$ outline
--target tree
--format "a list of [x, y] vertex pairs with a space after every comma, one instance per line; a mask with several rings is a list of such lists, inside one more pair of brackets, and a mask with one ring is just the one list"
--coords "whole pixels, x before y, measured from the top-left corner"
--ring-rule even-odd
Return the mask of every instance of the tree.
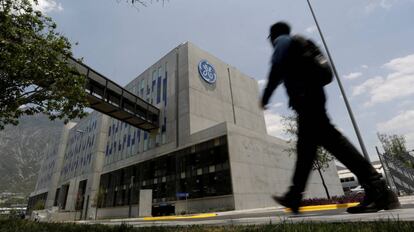
[[[313, 163], [312, 169], [317, 171], [320, 177], [326, 194], [328, 199], [332, 198], [331, 197], [322, 173], [324, 171], [329, 167], [330, 162], [333, 158], [327, 150], [322, 147], [317, 147], [317, 154], [316, 158]], [[282, 123], [284, 126], [284, 133], [290, 137], [289, 143], [297, 143], [298, 129], [297, 125], [298, 117], [295, 113], [295, 115], [283, 116]], [[288, 148], [285, 150], [291, 155], [296, 153], [296, 146], [292, 146]]]
[[33, 210], [44, 210], [45, 208], [45, 200], [38, 200], [33, 207]]
[[51, 120], [62, 119], [67, 122], [71, 119], [86, 116], [84, 109], [87, 105], [86, 94], [84, 90], [86, 78], [77, 72], [75, 68], [67, 64], [66, 59], [72, 56], [70, 43], [67, 38], [55, 31], [57, 26], [52, 19], [33, 9], [33, 1], [36, 5], [38, 0], [0, 0], [0, 127], [0, 131], [7, 124], [17, 125], [20, 116], [41, 113], [48, 115]]
[[149, 4], [153, 4], [155, 1], [156, 3], [160, 2], [164, 5], [166, 1], [167, 0], [116, 0], [118, 3], [124, 1], [127, 3], [131, 4], [135, 9], [140, 10], [140, 7], [148, 7]]
[[404, 157], [408, 152], [406, 148], [406, 141], [404, 136], [395, 134], [391, 135], [377, 133], [377, 136], [380, 141], [385, 153], [394, 157], [403, 163], [408, 167], [410, 168], [414, 168], [414, 164], [409, 160], [405, 159]]
[[98, 191], [96, 191], [93, 201], [93, 202], [92, 206], [95, 207], [95, 221], [97, 218], [98, 208], [102, 207], [105, 199], [105, 190], [101, 187], [99, 187]]

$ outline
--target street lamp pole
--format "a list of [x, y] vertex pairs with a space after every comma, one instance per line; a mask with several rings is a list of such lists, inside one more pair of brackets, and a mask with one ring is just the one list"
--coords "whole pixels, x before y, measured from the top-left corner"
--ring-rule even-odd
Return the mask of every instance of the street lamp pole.
[[363, 154], [366, 159], [370, 162], [370, 159], [368, 153], [366, 149], [356, 121], [349, 103], [347, 97], [340, 79], [336, 69], [335, 65], [331, 56], [327, 45], [320, 27], [316, 17], [314, 11], [310, 2], [310, 0], [307, 0], [308, 5], [310, 9], [311, 13], [316, 25], [321, 38], [327, 54], [333, 71], [336, 79], [337, 81], [342, 95], [349, 115], [353, 126], [360, 145]]

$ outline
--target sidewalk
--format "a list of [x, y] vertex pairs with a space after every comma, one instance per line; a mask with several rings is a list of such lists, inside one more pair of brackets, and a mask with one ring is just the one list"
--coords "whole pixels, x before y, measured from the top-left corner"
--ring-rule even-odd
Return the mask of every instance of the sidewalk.
[[[258, 208], [254, 209], [238, 210], [219, 212], [205, 213], [186, 215], [161, 216], [157, 217], [147, 217], [133, 218], [111, 219], [103, 219], [95, 221], [77, 221], [77, 223], [108, 223], [133, 222], [156, 221], [166, 221], [196, 219], [201, 219], [218, 217], [233, 216], [251, 214], [263, 214], [275, 212], [290, 212], [290, 210], [280, 206], [274, 207]], [[301, 207], [301, 212], [308, 212], [340, 209], [342, 208], [346, 208], [359, 204], [357, 203], [349, 203], [345, 204], [318, 205]], [[414, 196], [406, 196], [402, 197], [398, 197], [402, 205], [414, 204]]]

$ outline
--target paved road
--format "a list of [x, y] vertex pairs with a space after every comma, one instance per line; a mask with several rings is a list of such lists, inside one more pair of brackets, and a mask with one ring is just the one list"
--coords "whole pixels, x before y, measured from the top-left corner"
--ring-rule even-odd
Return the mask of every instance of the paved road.
[[[404, 204], [401, 209], [386, 211], [381, 211], [376, 213], [364, 214], [348, 214], [344, 209], [310, 212], [303, 213], [299, 215], [294, 215], [290, 213], [286, 213], [280, 209], [268, 209], [252, 211], [219, 213], [219, 216], [214, 217], [199, 219], [160, 220], [150, 221], [145, 221], [141, 219], [113, 220], [101, 221], [97, 223], [113, 225], [124, 223], [138, 227], [159, 226], [177, 226], [200, 225], [242, 225], [278, 223], [285, 222], [290, 222], [294, 223], [299, 222], [342, 222], [365, 221], [391, 220], [414, 221], [414, 204]], [[86, 223], [94, 223], [92, 222], [83, 222]]]

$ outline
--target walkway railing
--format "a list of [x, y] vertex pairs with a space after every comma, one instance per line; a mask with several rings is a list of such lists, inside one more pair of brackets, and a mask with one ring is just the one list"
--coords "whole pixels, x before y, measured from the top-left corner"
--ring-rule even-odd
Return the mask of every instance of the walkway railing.
[[87, 97], [90, 104], [90, 107], [102, 113], [134, 126], [143, 130], [150, 131], [159, 127], [159, 116], [160, 112], [159, 109], [130, 92], [84, 64], [79, 62], [73, 58], [69, 58], [69, 64], [74, 66], [79, 72], [87, 77], [87, 83], [84, 90], [88, 93]]

